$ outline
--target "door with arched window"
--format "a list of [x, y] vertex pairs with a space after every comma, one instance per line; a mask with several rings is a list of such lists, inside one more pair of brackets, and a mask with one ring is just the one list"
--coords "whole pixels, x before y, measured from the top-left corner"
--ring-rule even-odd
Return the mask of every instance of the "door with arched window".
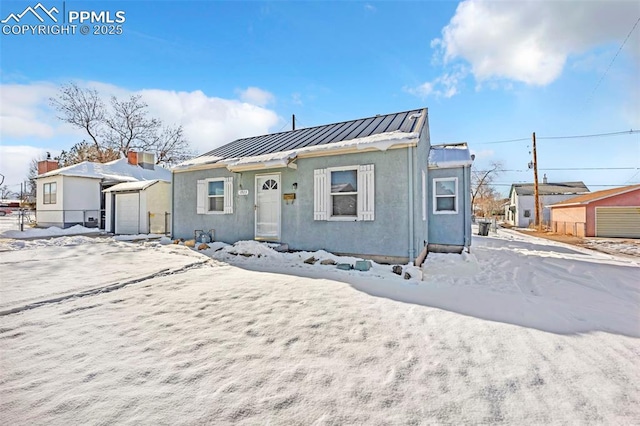
[[280, 241], [280, 219], [281, 207], [280, 196], [281, 192], [280, 177], [279, 173], [270, 175], [260, 175], [256, 176], [256, 192], [255, 215], [255, 238], [258, 240], [263, 240]]

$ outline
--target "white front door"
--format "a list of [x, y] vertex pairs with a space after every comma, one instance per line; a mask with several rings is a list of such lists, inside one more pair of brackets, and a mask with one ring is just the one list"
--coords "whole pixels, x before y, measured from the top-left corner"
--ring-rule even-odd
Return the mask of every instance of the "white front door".
[[279, 241], [280, 237], [280, 196], [281, 192], [280, 177], [279, 173], [270, 175], [260, 175], [256, 176], [256, 198], [255, 221], [255, 238], [259, 240], [268, 240]]

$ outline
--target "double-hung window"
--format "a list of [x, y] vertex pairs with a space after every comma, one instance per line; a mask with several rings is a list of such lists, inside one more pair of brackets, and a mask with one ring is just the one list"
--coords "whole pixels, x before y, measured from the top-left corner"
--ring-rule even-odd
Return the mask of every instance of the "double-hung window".
[[437, 178], [433, 180], [433, 210], [434, 214], [456, 214], [458, 211], [458, 178]]
[[226, 177], [224, 178], [215, 178], [200, 180], [197, 181], [197, 201], [196, 199], [197, 214], [229, 214], [233, 213], [233, 177]]
[[357, 175], [358, 171], [356, 167], [344, 170], [329, 170], [331, 183], [330, 192], [330, 214], [331, 218], [347, 218], [356, 219], [358, 210], [357, 207], [358, 192]]
[[56, 204], [57, 192], [57, 185], [56, 181], [51, 183], [45, 183], [43, 186], [43, 204]]
[[375, 196], [374, 183], [374, 165], [363, 165], [331, 168], [314, 170], [314, 220], [345, 221], [374, 221], [374, 200]]
[[208, 182], [207, 189], [207, 212], [224, 212], [224, 182], [221, 178], [220, 180], [213, 180]]

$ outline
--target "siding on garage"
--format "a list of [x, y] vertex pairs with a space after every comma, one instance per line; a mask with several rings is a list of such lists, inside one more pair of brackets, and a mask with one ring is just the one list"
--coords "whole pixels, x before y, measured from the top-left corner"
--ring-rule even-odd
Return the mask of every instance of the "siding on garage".
[[171, 209], [171, 183], [160, 181], [155, 184], [145, 189], [147, 210], [146, 213], [148, 215], [147, 224], [147, 228], [142, 231], [159, 234], [170, 233], [170, 227], [171, 221], [170, 217]]
[[595, 237], [601, 237], [640, 238], [640, 207], [595, 207]]

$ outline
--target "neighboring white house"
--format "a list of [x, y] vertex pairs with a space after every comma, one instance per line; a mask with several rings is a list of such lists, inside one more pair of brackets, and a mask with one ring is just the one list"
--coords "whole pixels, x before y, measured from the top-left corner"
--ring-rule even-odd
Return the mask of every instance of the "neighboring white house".
[[161, 234], [170, 232], [171, 192], [171, 184], [165, 181], [155, 180], [146, 181], [128, 182], [118, 184], [104, 190], [106, 194], [105, 223], [104, 230], [118, 234], [129, 234], [154, 233]]
[[[127, 182], [150, 181], [150, 180], [171, 182], [171, 171], [154, 165], [154, 154], [129, 152], [128, 157], [105, 163], [84, 162], [63, 168], [57, 168], [57, 162], [50, 160], [39, 161], [36, 194], [36, 219], [38, 227], [56, 226], [64, 229], [79, 224], [88, 227], [105, 228], [106, 204], [104, 190], [120, 183]], [[170, 185], [162, 185], [168, 192], [170, 197]]]
[[[513, 226], [526, 228], [535, 222], [534, 183], [512, 184], [509, 196], [509, 202], [505, 207], [505, 221]], [[547, 225], [550, 221], [550, 214], [549, 205], [563, 201], [581, 194], [590, 192], [583, 182], [570, 182], [548, 183], [545, 175], [542, 183], [538, 185], [539, 193], [539, 197], [542, 213], [542, 223]]]

